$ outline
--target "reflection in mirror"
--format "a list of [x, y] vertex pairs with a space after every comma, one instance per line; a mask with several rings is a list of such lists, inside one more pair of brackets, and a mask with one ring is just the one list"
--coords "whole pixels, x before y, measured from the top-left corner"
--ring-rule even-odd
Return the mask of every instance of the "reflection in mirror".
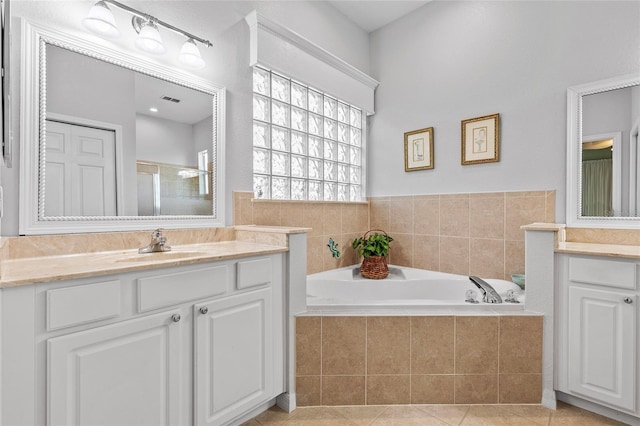
[[20, 85], [20, 214], [19, 231], [21, 235], [137, 230], [164, 228], [220, 227], [225, 225], [224, 208], [225, 89], [189, 72], [163, 65], [156, 61], [105, 43], [95, 44], [91, 38], [72, 30], [64, 31], [21, 19], [20, 52], [22, 61]]
[[212, 95], [179, 85], [50, 44], [46, 44], [46, 159], [43, 177], [44, 216], [115, 216], [212, 215], [211, 176], [213, 108]]
[[638, 206], [640, 182], [637, 127], [640, 122], [640, 75], [633, 74], [568, 88], [567, 206], [567, 224], [571, 226], [640, 227], [640, 210]]

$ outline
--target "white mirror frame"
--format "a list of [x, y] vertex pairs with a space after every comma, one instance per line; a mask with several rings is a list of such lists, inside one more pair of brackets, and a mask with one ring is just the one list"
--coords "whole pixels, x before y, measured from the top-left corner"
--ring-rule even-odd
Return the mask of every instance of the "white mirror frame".
[[598, 81], [568, 88], [567, 93], [567, 190], [566, 220], [568, 226], [572, 227], [601, 228], [640, 228], [640, 217], [598, 217], [582, 216], [581, 196], [582, 178], [581, 168], [582, 154], [582, 104], [583, 96], [640, 85], [640, 73], [635, 73]]
[[[225, 225], [224, 216], [225, 187], [224, 183], [225, 133], [225, 88], [181, 70], [157, 64], [142, 56], [134, 56], [116, 49], [90, 42], [80, 36], [23, 20], [21, 22], [21, 83], [20, 156], [21, 163], [20, 180], [20, 204], [19, 231], [20, 235], [143, 230], [158, 228], [181, 228], [220, 227]], [[45, 44], [51, 44], [180, 85], [211, 94], [213, 99], [213, 132], [212, 136], [214, 172], [212, 178], [212, 215], [140, 216], [60, 216], [52, 217], [44, 215], [44, 170], [45, 132], [46, 85], [45, 76], [46, 67]]]

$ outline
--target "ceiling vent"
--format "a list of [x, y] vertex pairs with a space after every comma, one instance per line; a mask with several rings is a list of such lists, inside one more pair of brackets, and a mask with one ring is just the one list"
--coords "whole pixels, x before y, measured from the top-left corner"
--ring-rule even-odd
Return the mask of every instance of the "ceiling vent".
[[177, 103], [181, 102], [181, 100], [179, 99], [174, 98], [164, 95], [160, 97], [162, 98], [161, 99], [172, 102]]

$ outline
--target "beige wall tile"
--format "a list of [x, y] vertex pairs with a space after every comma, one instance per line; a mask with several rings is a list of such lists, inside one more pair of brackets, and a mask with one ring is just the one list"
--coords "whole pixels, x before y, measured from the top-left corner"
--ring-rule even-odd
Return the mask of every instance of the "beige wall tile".
[[524, 240], [524, 231], [520, 229], [521, 226], [537, 222], [541, 222], [545, 220], [545, 195], [537, 193], [540, 195], [522, 197], [510, 196], [507, 193], [506, 203], [505, 240]]
[[303, 227], [310, 228], [312, 229], [307, 233], [307, 237], [315, 236], [321, 236], [323, 231], [322, 226], [322, 222], [323, 212], [322, 203], [311, 202], [303, 204]]
[[264, 225], [281, 226], [281, 203], [269, 201], [254, 201], [253, 206], [254, 213], [253, 218], [256, 225]]
[[458, 237], [469, 237], [469, 216], [470, 212], [469, 207], [469, 199], [468, 195], [466, 197], [454, 198], [441, 196], [440, 201], [440, 226], [439, 235], [443, 236]]
[[491, 278], [504, 279], [505, 264], [504, 247], [504, 240], [484, 239], [479, 239], [471, 238], [470, 243], [470, 274], [485, 278]]
[[360, 230], [358, 226], [358, 205], [352, 204], [342, 204], [341, 207], [342, 224], [341, 233], [345, 234], [350, 233], [359, 232]]
[[436, 236], [439, 235], [440, 225], [440, 203], [439, 196], [435, 195], [433, 196], [414, 196], [413, 221], [414, 225], [413, 232], [415, 234]]
[[499, 340], [500, 350], [499, 373], [542, 373], [542, 316], [505, 316], [500, 318], [500, 336]]
[[499, 374], [499, 403], [503, 404], [539, 404], [542, 397], [542, 374]]
[[410, 375], [371, 375], [367, 377], [367, 405], [398, 404], [410, 404]]
[[524, 274], [525, 268], [525, 258], [524, 241], [505, 241], [505, 279], [510, 280], [512, 274]]
[[413, 374], [411, 377], [411, 404], [454, 404], [454, 375], [419, 375]]
[[358, 204], [357, 207], [357, 219], [358, 217], [356, 233], [362, 234], [371, 228], [369, 224], [370, 220], [369, 214], [370, 208], [368, 203], [366, 204]]
[[504, 238], [505, 204], [505, 198], [503, 193], [499, 197], [470, 197], [470, 238], [483, 238], [500, 239]]
[[389, 259], [388, 260], [391, 264], [410, 267], [413, 266], [413, 234], [390, 234], [394, 239], [394, 241], [390, 243]]
[[633, 245], [640, 245], [640, 230], [623, 229], [610, 229], [588, 228], [567, 228], [566, 231], [567, 241], [575, 242], [596, 243], [612, 244]]
[[403, 233], [408, 234], [413, 233], [413, 196], [399, 196], [390, 198], [389, 211], [390, 216], [389, 223], [389, 228], [385, 229], [388, 233], [395, 234]]
[[329, 203], [323, 205], [322, 210], [322, 235], [336, 235], [342, 233], [342, 213], [341, 208], [343, 207], [339, 204]]
[[321, 375], [321, 317], [297, 317], [296, 320], [296, 376]]
[[367, 317], [367, 374], [408, 374], [410, 370], [410, 324], [409, 317], [388, 317]]
[[413, 262], [413, 267], [427, 270], [438, 271], [439, 269], [440, 250], [439, 243], [440, 240], [438, 236], [424, 235], [414, 235]]
[[298, 406], [317, 406], [321, 405], [321, 376], [300, 376], [296, 378], [296, 401]]
[[281, 225], [284, 226], [299, 227], [303, 227], [304, 221], [304, 203], [296, 202], [283, 202], [281, 206]]
[[440, 236], [440, 264], [439, 271], [464, 275], [469, 275], [469, 245], [470, 243], [469, 238], [447, 237]]
[[[545, 206], [545, 222], [550, 223], [556, 223], [556, 191], [546, 191], [545, 196], [546, 203]], [[565, 221], [561, 221], [562, 223]]]
[[390, 225], [390, 215], [389, 217], [390, 202], [388, 197], [382, 198], [372, 198], [370, 201], [370, 229], [379, 229], [388, 230]]
[[325, 247], [324, 246], [325, 242], [323, 237], [317, 236], [313, 237], [309, 236], [307, 238], [307, 274], [311, 274], [324, 271], [324, 261], [323, 257], [325, 253], [324, 251]]
[[456, 324], [455, 371], [456, 374], [490, 374], [498, 372], [498, 317], [490, 316], [459, 316], [455, 318]]
[[322, 370], [324, 375], [365, 375], [366, 340], [366, 317], [323, 317], [322, 322]]
[[365, 376], [322, 376], [322, 405], [330, 406], [335, 405], [365, 405]]
[[454, 374], [454, 317], [450, 316], [426, 316], [424, 317], [411, 317], [411, 374]]
[[498, 380], [497, 373], [493, 375], [455, 375], [455, 404], [494, 404], [498, 402]]

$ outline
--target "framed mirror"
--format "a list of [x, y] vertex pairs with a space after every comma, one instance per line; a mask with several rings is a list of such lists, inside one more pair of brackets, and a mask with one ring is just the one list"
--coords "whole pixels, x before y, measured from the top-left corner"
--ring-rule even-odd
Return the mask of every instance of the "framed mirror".
[[640, 228], [640, 154], [638, 134], [640, 123], [640, 73], [612, 78], [569, 88], [567, 92], [567, 226], [613, 228]]
[[28, 22], [22, 21], [21, 138], [20, 234], [32, 234], [164, 228], [224, 226], [224, 119], [225, 89], [177, 69], [162, 66], [145, 58], [92, 43], [74, 35]]

